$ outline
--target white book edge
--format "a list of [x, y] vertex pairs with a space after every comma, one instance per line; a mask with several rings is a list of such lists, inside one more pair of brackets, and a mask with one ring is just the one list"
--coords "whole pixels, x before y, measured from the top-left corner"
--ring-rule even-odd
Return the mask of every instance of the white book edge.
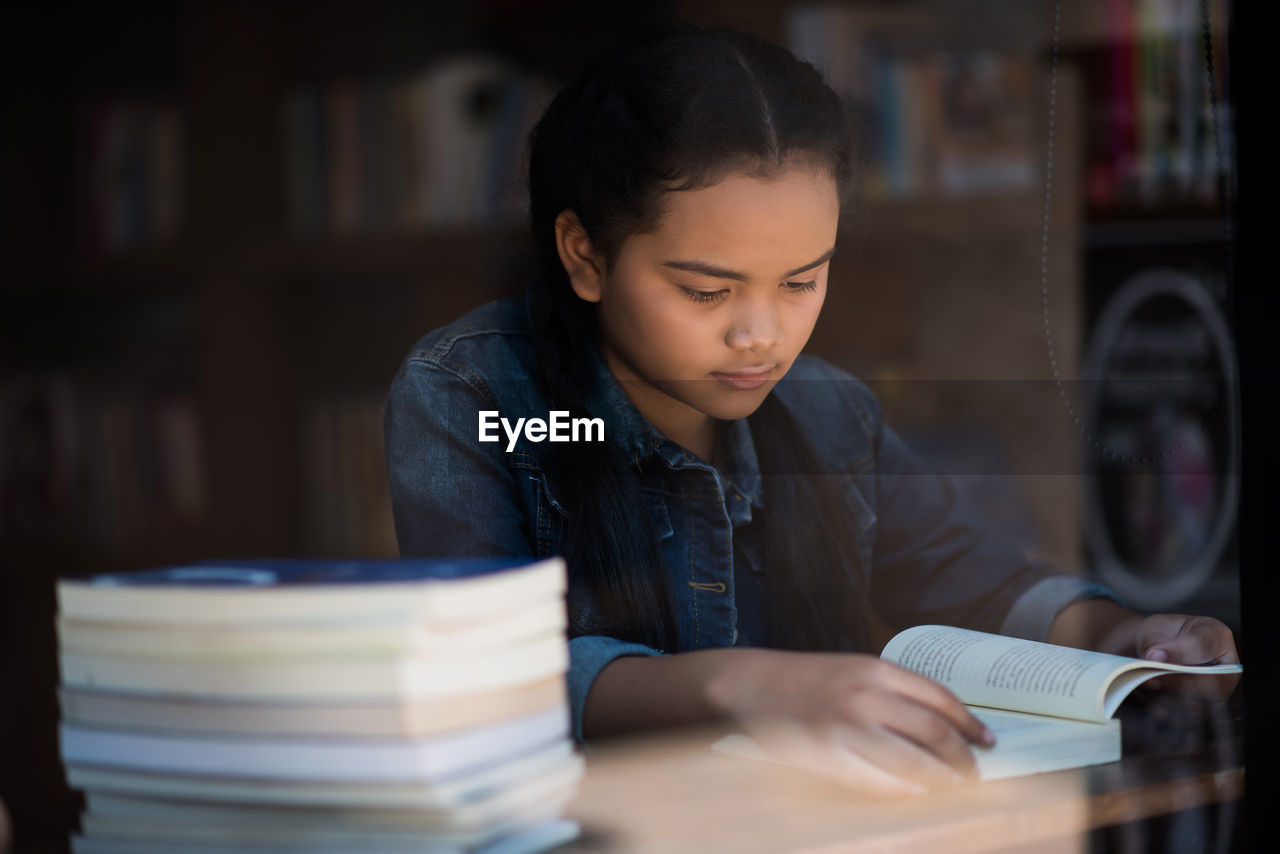
[[139, 820], [101, 817], [86, 813], [81, 816], [81, 827], [86, 836], [123, 838], [180, 843], [245, 845], [250, 846], [325, 846], [340, 845], [377, 850], [379, 845], [405, 846], [424, 843], [458, 847], [469, 850], [486, 845], [521, 828], [557, 818], [572, 796], [565, 795], [540, 804], [487, 826], [471, 830], [426, 831], [418, 829], [386, 829], [375, 831], [365, 828], [287, 828], [218, 824], [209, 825], [190, 823], [175, 825]]
[[470, 694], [518, 685], [564, 672], [568, 666], [568, 649], [563, 634], [556, 631], [524, 645], [468, 657], [436, 658], [407, 655], [361, 659], [234, 661], [137, 660], [62, 650], [59, 655], [63, 685], [109, 691], [180, 695], [191, 697], [290, 700], [396, 700]]
[[268, 805], [329, 808], [448, 809], [483, 797], [493, 790], [522, 784], [529, 779], [582, 763], [568, 740], [559, 740], [530, 752], [444, 780], [407, 783], [349, 782], [319, 782], [242, 778], [223, 778], [66, 763], [67, 779], [71, 788], [156, 798], [166, 797], [209, 802], [245, 801]]
[[[581, 832], [578, 823], [569, 819], [557, 818], [519, 829], [482, 847], [465, 850], [456, 846], [436, 845], [419, 841], [411, 846], [366, 846], [359, 854], [540, 854], [576, 839]], [[303, 854], [354, 854], [350, 845], [256, 846], [156, 842], [134, 839], [105, 838], [76, 834], [71, 839], [72, 854]]]
[[554, 770], [507, 786], [495, 788], [470, 801], [433, 809], [399, 808], [306, 807], [177, 800], [86, 790], [86, 812], [99, 818], [143, 822], [172, 827], [226, 825], [235, 827], [316, 832], [335, 830], [380, 832], [467, 833], [479, 832], [551, 803], [561, 805], [575, 794], [584, 769], [580, 756]]
[[123, 693], [62, 685], [58, 692], [63, 721], [93, 729], [122, 729], [202, 735], [367, 737], [420, 738], [499, 721], [548, 708], [567, 701], [567, 686], [560, 672], [526, 684], [449, 696], [447, 703], [435, 699], [349, 700], [329, 701], [245, 700]]
[[226, 660], [299, 659], [322, 657], [354, 657], [380, 654], [455, 655], [501, 649], [550, 631], [564, 630], [567, 624], [563, 597], [554, 594], [481, 617], [446, 621], [359, 619], [311, 623], [258, 624], [235, 627], [194, 623], [134, 623], [93, 621], [59, 616], [56, 623], [60, 650], [134, 659]]
[[229, 737], [199, 738], [104, 730], [91, 730], [64, 724], [59, 727], [62, 761], [69, 763], [214, 776], [325, 781], [422, 781], [441, 780], [528, 752], [569, 735], [568, 706], [559, 706], [536, 714], [441, 737], [422, 740], [383, 740], [259, 739]]

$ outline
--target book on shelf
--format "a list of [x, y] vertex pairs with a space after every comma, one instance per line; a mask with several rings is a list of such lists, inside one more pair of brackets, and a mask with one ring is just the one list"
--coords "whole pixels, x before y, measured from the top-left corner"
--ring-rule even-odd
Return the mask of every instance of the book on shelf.
[[815, 65], [848, 105], [865, 160], [862, 176], [869, 197], [882, 199], [1026, 192], [1035, 185], [1035, 159], [1031, 127], [1035, 110], [1031, 56], [947, 44], [947, 19], [915, 8], [823, 3], [797, 5], [787, 10], [788, 38], [792, 51]]
[[183, 132], [180, 111], [172, 98], [104, 97], [78, 106], [76, 112], [77, 176], [81, 229], [85, 244], [93, 248], [115, 250], [172, 242], [181, 230], [183, 215]]
[[62, 666], [60, 748], [70, 784], [85, 791], [87, 808], [71, 847], [77, 851], [211, 851], [418, 850], [471, 852], [539, 851], [576, 835], [576, 825], [559, 817], [583, 772], [571, 742], [566, 687], [567, 651], [563, 559], [497, 558], [461, 560], [234, 560], [59, 581], [58, 633]]
[[322, 92], [316, 88], [292, 92], [286, 99], [283, 110], [283, 135], [285, 142], [289, 222], [295, 233], [316, 234], [328, 231], [331, 214], [330, 209], [328, 164], [330, 159], [327, 112], [322, 102]]
[[310, 553], [332, 555], [394, 556], [398, 553], [386, 468], [382, 416], [383, 398], [353, 395], [320, 397], [309, 402], [302, 413], [300, 426], [302, 473], [302, 529], [304, 548]]
[[127, 548], [156, 539], [177, 539], [200, 534], [208, 523], [208, 497], [203, 430], [194, 400], [190, 396], [133, 384], [117, 385], [77, 379], [73, 374], [62, 373], [45, 376], [16, 376], [0, 383], [0, 435], [6, 438], [0, 455], [0, 535], [16, 537], [41, 533], [41, 525], [68, 540], [81, 540], [101, 548]]
[[[1170, 673], [1218, 676], [1242, 672], [1240, 664], [1192, 666], [1130, 658], [948, 626], [925, 625], [909, 628], [895, 635], [885, 646], [880, 658], [929, 677], [948, 688], [997, 736], [994, 748], [972, 747], [980, 778], [989, 780], [1098, 764], [1121, 759], [1121, 726], [1113, 716], [1124, 699], [1143, 682]], [[747, 735], [734, 733], [712, 746], [714, 753], [766, 760], [774, 759]]]
[[328, 227], [335, 233], [350, 231], [359, 225], [362, 212], [362, 183], [359, 128], [360, 94], [353, 81], [343, 80], [329, 89], [323, 102], [326, 112], [328, 143], [326, 150], [332, 158], [329, 175], [327, 208], [329, 213]]
[[930, 69], [938, 78], [929, 82], [931, 113], [935, 114], [936, 141], [933, 155], [936, 185], [942, 194], [955, 195], [1022, 191], [1034, 185], [1036, 176], [1031, 142], [1034, 95], [1034, 83], [1031, 65], [1025, 59], [997, 55], [991, 52], [950, 52], [938, 58]]
[[442, 60], [426, 70], [414, 84], [419, 107], [427, 118], [422, 127], [425, 132], [420, 150], [427, 153], [423, 163], [423, 176], [429, 222], [445, 225], [479, 221], [484, 201], [481, 194], [487, 162], [492, 152], [500, 93], [507, 73], [503, 61], [485, 54], [461, 54]]
[[290, 221], [298, 234], [348, 233], [501, 222], [519, 217], [525, 201], [521, 171], [526, 137], [555, 91], [552, 83], [493, 54], [472, 51], [441, 56], [416, 74], [395, 78], [338, 81], [328, 86], [300, 89], [287, 96], [282, 110], [289, 188]]
[[1200, 3], [1195, 0], [1107, 0], [1097, 38], [1101, 43], [1075, 52], [1081, 61], [1094, 112], [1088, 143], [1085, 184], [1089, 206], [1101, 210], [1115, 207], [1150, 206], [1176, 199], [1195, 204], [1217, 201], [1217, 176], [1230, 174], [1233, 126], [1228, 64], [1228, 2]]

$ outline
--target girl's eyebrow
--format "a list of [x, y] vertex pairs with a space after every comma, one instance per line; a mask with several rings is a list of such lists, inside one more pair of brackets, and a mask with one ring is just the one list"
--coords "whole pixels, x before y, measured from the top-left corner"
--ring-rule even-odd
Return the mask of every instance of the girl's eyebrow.
[[[750, 279], [746, 274], [725, 269], [708, 263], [696, 261], [682, 261], [676, 260], [663, 262], [663, 266], [671, 268], [713, 277], [733, 280], [742, 282], [746, 282]], [[835, 252], [834, 246], [817, 259], [811, 262], [784, 274], [783, 278], [788, 278], [816, 267], [832, 258]]]

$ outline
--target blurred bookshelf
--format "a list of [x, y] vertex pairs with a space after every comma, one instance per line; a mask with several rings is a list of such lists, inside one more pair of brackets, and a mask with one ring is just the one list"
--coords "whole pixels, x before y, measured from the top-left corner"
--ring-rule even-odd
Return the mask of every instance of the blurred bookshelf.
[[[364, 398], [384, 389], [400, 357], [416, 336], [489, 299], [520, 292], [525, 235], [519, 144], [569, 66], [553, 45], [515, 51], [513, 29], [531, 13], [497, 1], [434, 18], [408, 3], [284, 5], [252, 10], [195, 2], [170, 11], [131, 36], [134, 71], [96, 80], [87, 69], [117, 57], [99, 44], [50, 83], [31, 138], [9, 143], [9, 164], [38, 153], [37, 171], [61, 194], [29, 239], [11, 231], [5, 256], [3, 294], [13, 326], [61, 319], [97, 341], [92, 371], [149, 385], [131, 352], [166, 367], [165, 390], [181, 394], [195, 424], [196, 457], [203, 465], [204, 536], [177, 540], [232, 555], [309, 551], [299, 507], [310, 461], [280, 451], [295, 447], [312, 394], [328, 401], [329, 385]], [[878, 241], [911, 242], [901, 235], [946, 234], [967, 218], [987, 224], [1024, 217], [1038, 206], [1029, 115], [1038, 73], [1029, 46], [978, 40], [964, 50], [941, 51], [929, 3], [906, 15], [877, 4], [798, 4], [775, 0], [745, 4], [669, 3], [632, 13], [633, 21], [682, 17], [755, 29], [805, 55], [830, 74], [835, 56], [867, 46], [888, 95], [851, 104], [867, 117], [868, 140], [919, 138], [946, 121], [940, 106], [948, 80], [962, 72], [988, 72], [987, 98], [975, 110], [1007, 109], [1019, 127], [993, 129], [987, 161], [1016, 161], [1015, 175], [985, 174], [976, 160], [968, 177], [946, 182], [947, 146], [920, 146], [890, 181], [878, 153], [869, 157], [865, 215]], [[29, 384], [89, 382], [84, 364], [16, 329], [6, 349], [6, 374]], [[102, 315], [139, 319], [163, 311], [183, 318], [162, 334], [132, 334], [129, 323], [94, 323]], [[36, 183], [18, 182], [7, 203], [6, 221], [38, 196]], [[137, 29], [126, 17], [100, 13], [92, 25], [105, 32]], [[596, 41], [623, 34], [627, 21], [609, 26], [595, 16]], [[837, 355], [844, 364], [885, 353], [871, 349]], [[11, 98], [32, 114], [34, 100], [15, 88]], [[572, 16], [556, 4], [545, 4], [551, 18]], [[975, 117], [953, 117], [974, 136]], [[347, 323], [354, 310], [369, 317], [368, 325]], [[821, 45], [806, 37], [816, 29], [829, 34]], [[348, 353], [332, 348], [344, 330]], [[952, 147], [981, 149], [972, 138]], [[357, 308], [381, 300], [386, 309]]]
[[[4, 107], [9, 125], [0, 142], [0, 610], [8, 674], [42, 694], [0, 703], [0, 738], [17, 760], [0, 764], [0, 794], [14, 815], [20, 851], [59, 851], [74, 810], [56, 767], [52, 578], [218, 557], [394, 555], [380, 428], [382, 398], [400, 360], [419, 336], [490, 300], [522, 292], [527, 240], [520, 166], [523, 136], [556, 86], [582, 63], [582, 45], [602, 46], [644, 23], [681, 18], [748, 29], [793, 49], [823, 70], [849, 104], [859, 136], [862, 192], [852, 239], [840, 247], [827, 304], [809, 349], [877, 385], [892, 423], [922, 435], [946, 425], [996, 442], [1012, 471], [1079, 471], [1077, 435], [1057, 400], [1045, 347], [1040, 273], [1051, 6], [1010, 0], [905, 3], [678, 0], [641, 4], [496, 0], [467, 4], [300, 2], [226, 4], [196, 0], [97, 10], [59, 4], [27, 8], [4, 36]], [[1096, 139], [1112, 98], [1106, 87], [1117, 35], [1100, 0], [1093, 15], [1064, 15], [1048, 286], [1060, 362], [1075, 365], [1088, 332], [1085, 269], [1090, 245], [1128, 245], [1137, 236], [1218, 223], [1215, 202], [1193, 197], [1092, 205], [1084, 175], [1107, 151]], [[1019, 478], [1037, 551], [1078, 567], [1079, 490], [1061, 478]]]
[[[1212, 615], [1241, 633], [1237, 540], [1239, 400], [1233, 332], [1235, 309], [1231, 283], [1236, 170], [1230, 45], [1234, 4], [1226, 0], [1117, 0], [1085, 6], [1085, 14], [1063, 14], [1061, 59], [1078, 70], [1085, 91], [1082, 277], [1084, 364], [1093, 400], [1085, 406], [1085, 426], [1109, 452], [1089, 456], [1090, 490], [1085, 509], [1086, 558], [1092, 570], [1138, 608]], [[1143, 385], [1149, 400], [1140, 410], [1123, 401], [1126, 391]]]
[[1110, 0], [1104, 3], [1086, 4], [1077, 11], [1064, 11], [1060, 48], [1061, 59], [1080, 68], [1087, 96], [1084, 188], [1089, 222], [1114, 222], [1195, 219], [1219, 209], [1218, 177], [1232, 175], [1233, 153], [1228, 42], [1231, 4], [1226, 0]]

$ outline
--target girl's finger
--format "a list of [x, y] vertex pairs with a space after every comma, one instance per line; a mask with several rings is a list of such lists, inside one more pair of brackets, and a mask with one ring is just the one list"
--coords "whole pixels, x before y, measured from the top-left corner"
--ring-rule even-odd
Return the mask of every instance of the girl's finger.
[[1219, 621], [1207, 618], [1186, 618], [1176, 636], [1148, 646], [1143, 652], [1143, 657], [1150, 660], [1193, 665], [1201, 665], [1217, 663], [1237, 663], [1234, 642], [1229, 628]]
[[930, 751], [890, 729], [872, 726], [853, 727], [833, 727], [832, 734], [835, 743], [861, 756], [875, 766], [894, 776], [930, 789], [946, 788], [965, 781], [965, 777]]
[[882, 726], [913, 742], [936, 757], [965, 778], [974, 779], [977, 775], [976, 762], [968, 741], [951, 721], [930, 708], [908, 700], [895, 698], [889, 704]]
[[1186, 615], [1174, 614], [1157, 614], [1146, 617], [1140, 625], [1137, 638], [1138, 656], [1144, 658], [1153, 647], [1161, 646], [1176, 640], [1185, 625], [1191, 618]]
[[921, 675], [889, 663], [882, 662], [888, 686], [895, 693], [928, 707], [951, 723], [968, 742], [989, 747], [995, 744], [994, 736], [980, 720], [950, 691], [938, 683]]

